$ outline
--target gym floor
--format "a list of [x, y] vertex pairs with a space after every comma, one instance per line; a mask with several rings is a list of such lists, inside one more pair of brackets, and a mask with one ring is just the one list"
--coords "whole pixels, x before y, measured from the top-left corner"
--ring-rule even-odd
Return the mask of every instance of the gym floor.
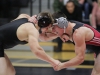
[[[31, 51], [23, 51], [19, 50], [21, 51], [15, 50], [5, 50], [6, 53], [10, 59], [16, 70], [16, 75], [48, 75], [46, 74], [51, 75], [85, 75], [83, 74], [88, 75], [90, 75], [92, 70], [94, 61], [92, 52], [91, 54], [86, 54], [85, 56], [85, 60], [81, 65], [65, 69], [61, 70], [62, 71], [57, 71], [57, 72], [53, 70], [53, 69], [50, 64], [41, 60], [39, 60], [34, 54], [33, 55]], [[73, 52], [58, 52], [60, 53], [52, 52], [46, 52], [47, 54], [56, 59], [58, 59], [62, 62], [69, 60], [75, 56], [75, 53]]]

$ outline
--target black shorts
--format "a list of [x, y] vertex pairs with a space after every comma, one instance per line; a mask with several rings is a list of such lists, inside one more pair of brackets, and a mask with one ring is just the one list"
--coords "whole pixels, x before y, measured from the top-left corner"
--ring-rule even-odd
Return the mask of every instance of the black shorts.
[[4, 51], [3, 44], [4, 43], [0, 42], [0, 57], [4, 57]]
[[96, 30], [100, 32], [100, 25], [97, 25], [97, 26]]
[[96, 58], [100, 52], [100, 46], [88, 45], [87, 44], [87, 49], [90, 50], [91, 50], [95, 53], [96, 57], [95, 55]]

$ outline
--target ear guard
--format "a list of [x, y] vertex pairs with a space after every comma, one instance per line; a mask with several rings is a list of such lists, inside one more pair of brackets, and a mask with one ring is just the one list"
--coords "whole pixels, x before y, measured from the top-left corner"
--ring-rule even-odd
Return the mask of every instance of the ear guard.
[[62, 17], [61, 17], [57, 19], [56, 19], [54, 24], [52, 25], [57, 25], [59, 27], [64, 29], [64, 34], [65, 32], [65, 30], [68, 26], [68, 20], [66, 18]]
[[42, 28], [49, 26], [51, 23], [52, 25], [52, 19], [47, 16], [37, 16], [38, 24], [39, 27]]
[[68, 24], [68, 20], [66, 18], [62, 17], [59, 18], [55, 20], [57, 22], [52, 25], [56, 25], [61, 28], [67, 28]]

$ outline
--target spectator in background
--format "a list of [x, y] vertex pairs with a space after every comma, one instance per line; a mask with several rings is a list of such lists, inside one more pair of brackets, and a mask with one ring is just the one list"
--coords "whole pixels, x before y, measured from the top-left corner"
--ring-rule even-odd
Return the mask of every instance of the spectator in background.
[[[63, 6], [67, 4], [66, 3], [70, 0], [54, 0], [53, 6], [54, 12], [60, 11], [60, 8], [61, 10]], [[78, 1], [77, 0], [73, 0], [73, 2], [77, 5], [78, 5]]]
[[95, 1], [92, 12], [91, 19], [90, 18], [91, 22], [90, 20], [92, 26], [98, 30], [100, 33], [100, 0], [97, 0], [97, 4]]
[[68, 20], [74, 20], [82, 22], [82, 12], [81, 8], [76, 5], [75, 4], [72, 0], [69, 0], [66, 4], [61, 10], [61, 12], [62, 12], [66, 15]]
[[[62, 12], [66, 15], [68, 20], [73, 20], [82, 22], [82, 12], [81, 8], [76, 5], [75, 4], [72, 0], [68, 0], [70, 1], [67, 1], [66, 5], [60, 10]], [[57, 41], [58, 45], [57, 49], [54, 49], [58, 51], [57, 52], [63, 51], [62, 50], [62, 45], [63, 43], [61, 39], [59, 38], [57, 38]]]
[[87, 0], [88, 3], [93, 6], [94, 5], [92, 4], [98, 0]]
[[79, 4], [79, 5], [82, 9], [84, 13], [84, 17], [83, 15], [84, 19], [89, 19], [89, 14], [90, 16], [92, 6], [91, 5], [89, 2], [91, 2], [91, 0], [78, 0]]

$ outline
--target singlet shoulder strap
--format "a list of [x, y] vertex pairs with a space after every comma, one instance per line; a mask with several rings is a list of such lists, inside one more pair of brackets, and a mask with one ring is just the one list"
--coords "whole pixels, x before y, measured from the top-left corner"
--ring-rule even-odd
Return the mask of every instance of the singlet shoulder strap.
[[70, 22], [77, 24], [73, 27], [74, 31], [80, 27], [81, 27], [85, 24], [77, 21], [72, 21]]
[[73, 23], [77, 24], [73, 27], [72, 34], [72, 38], [73, 42], [71, 42], [75, 45], [73, 38], [73, 35], [74, 31], [80, 27], [84, 26], [84, 23], [83, 23], [76, 21], [71, 20], [70, 22]]

